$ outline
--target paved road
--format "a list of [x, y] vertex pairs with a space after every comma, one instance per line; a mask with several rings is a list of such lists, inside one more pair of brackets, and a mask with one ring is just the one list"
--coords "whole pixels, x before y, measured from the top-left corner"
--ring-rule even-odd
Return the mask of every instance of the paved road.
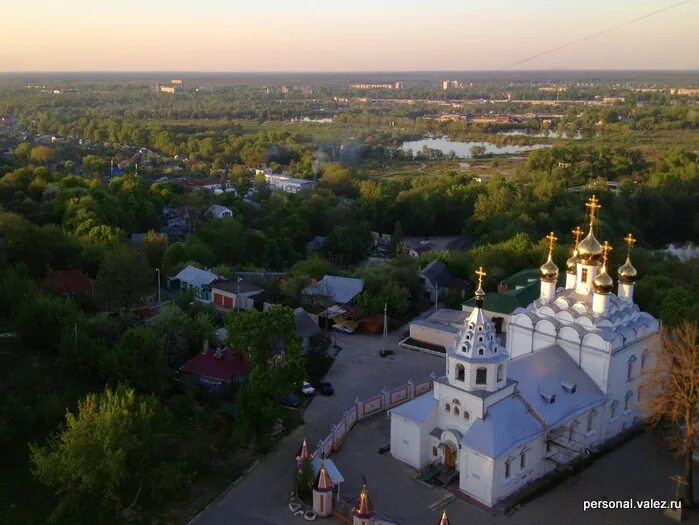
[[295, 455], [304, 436], [312, 447], [329, 432], [330, 427], [357, 398], [364, 399], [378, 392], [385, 386], [389, 388], [402, 384], [410, 378], [418, 380], [428, 377], [431, 371], [443, 373], [444, 364], [441, 358], [397, 348], [397, 342], [401, 339], [404, 329], [394, 331], [389, 338], [389, 344], [396, 354], [383, 359], [377, 354], [383, 345], [381, 336], [336, 334], [337, 344], [343, 347], [326, 377], [335, 387], [335, 395], [331, 397], [315, 396], [307, 408], [304, 416], [305, 424], [281, 441], [276, 449], [252, 472], [191, 521], [190, 525], [261, 525], [298, 523], [298, 518], [292, 517], [286, 505], [288, 492], [292, 486]]

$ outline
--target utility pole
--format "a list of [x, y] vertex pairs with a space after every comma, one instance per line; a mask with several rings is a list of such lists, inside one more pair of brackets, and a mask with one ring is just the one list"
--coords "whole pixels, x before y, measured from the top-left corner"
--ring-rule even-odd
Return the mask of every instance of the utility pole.
[[159, 268], [156, 268], [157, 276], [157, 285], [158, 301], [159, 306], [161, 302], [161, 272]]
[[239, 311], [240, 310], [239, 306], [240, 294], [240, 283], [242, 278], [241, 277], [237, 277], [237, 286], [236, 303], [235, 307], [236, 311]]
[[435, 284], [435, 313], [436, 313], [438, 309], [439, 293], [439, 284], [437, 281]]
[[388, 350], [387, 339], [388, 334], [387, 325], [387, 303], [385, 303], [384, 308], [384, 312], [383, 333], [383, 341], [384, 351]]

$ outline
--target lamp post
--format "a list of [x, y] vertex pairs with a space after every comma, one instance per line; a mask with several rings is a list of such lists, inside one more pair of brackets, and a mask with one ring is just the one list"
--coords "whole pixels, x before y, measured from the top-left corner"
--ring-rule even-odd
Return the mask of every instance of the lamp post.
[[240, 310], [239, 306], [240, 296], [240, 283], [242, 278], [241, 277], [237, 277], [237, 290], [236, 301], [235, 308], [236, 306], [236, 311], [239, 311]]
[[161, 302], [161, 272], [159, 268], [156, 268], [157, 276], [157, 284], [158, 300], [158, 304], [162, 303]]

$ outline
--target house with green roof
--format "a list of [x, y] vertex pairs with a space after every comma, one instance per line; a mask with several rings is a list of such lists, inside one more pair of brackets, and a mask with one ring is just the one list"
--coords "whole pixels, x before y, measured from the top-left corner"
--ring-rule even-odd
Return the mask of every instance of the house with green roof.
[[[498, 333], [506, 332], [506, 328], [511, 314], [518, 308], [525, 308], [540, 296], [540, 273], [538, 268], [524, 269], [502, 280], [498, 285], [496, 292], [486, 292], [484, 299], [483, 310], [488, 317], [492, 318]], [[475, 307], [475, 296], [463, 303], [462, 310], [468, 314]]]

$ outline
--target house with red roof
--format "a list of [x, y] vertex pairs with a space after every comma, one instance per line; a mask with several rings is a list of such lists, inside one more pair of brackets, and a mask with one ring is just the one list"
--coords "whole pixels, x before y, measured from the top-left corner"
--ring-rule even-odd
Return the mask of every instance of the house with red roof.
[[47, 292], [58, 295], [73, 296], [81, 294], [90, 293], [93, 289], [93, 281], [82, 269], [76, 268], [74, 269], [56, 270], [50, 269], [42, 284], [42, 288]]
[[220, 346], [213, 350], [209, 349], [208, 343], [205, 343], [202, 351], [195, 356], [179, 369], [182, 373], [203, 386], [210, 387], [219, 387], [230, 382], [240, 382], [244, 381], [250, 370], [248, 355], [243, 352], [232, 352], [228, 348]]

